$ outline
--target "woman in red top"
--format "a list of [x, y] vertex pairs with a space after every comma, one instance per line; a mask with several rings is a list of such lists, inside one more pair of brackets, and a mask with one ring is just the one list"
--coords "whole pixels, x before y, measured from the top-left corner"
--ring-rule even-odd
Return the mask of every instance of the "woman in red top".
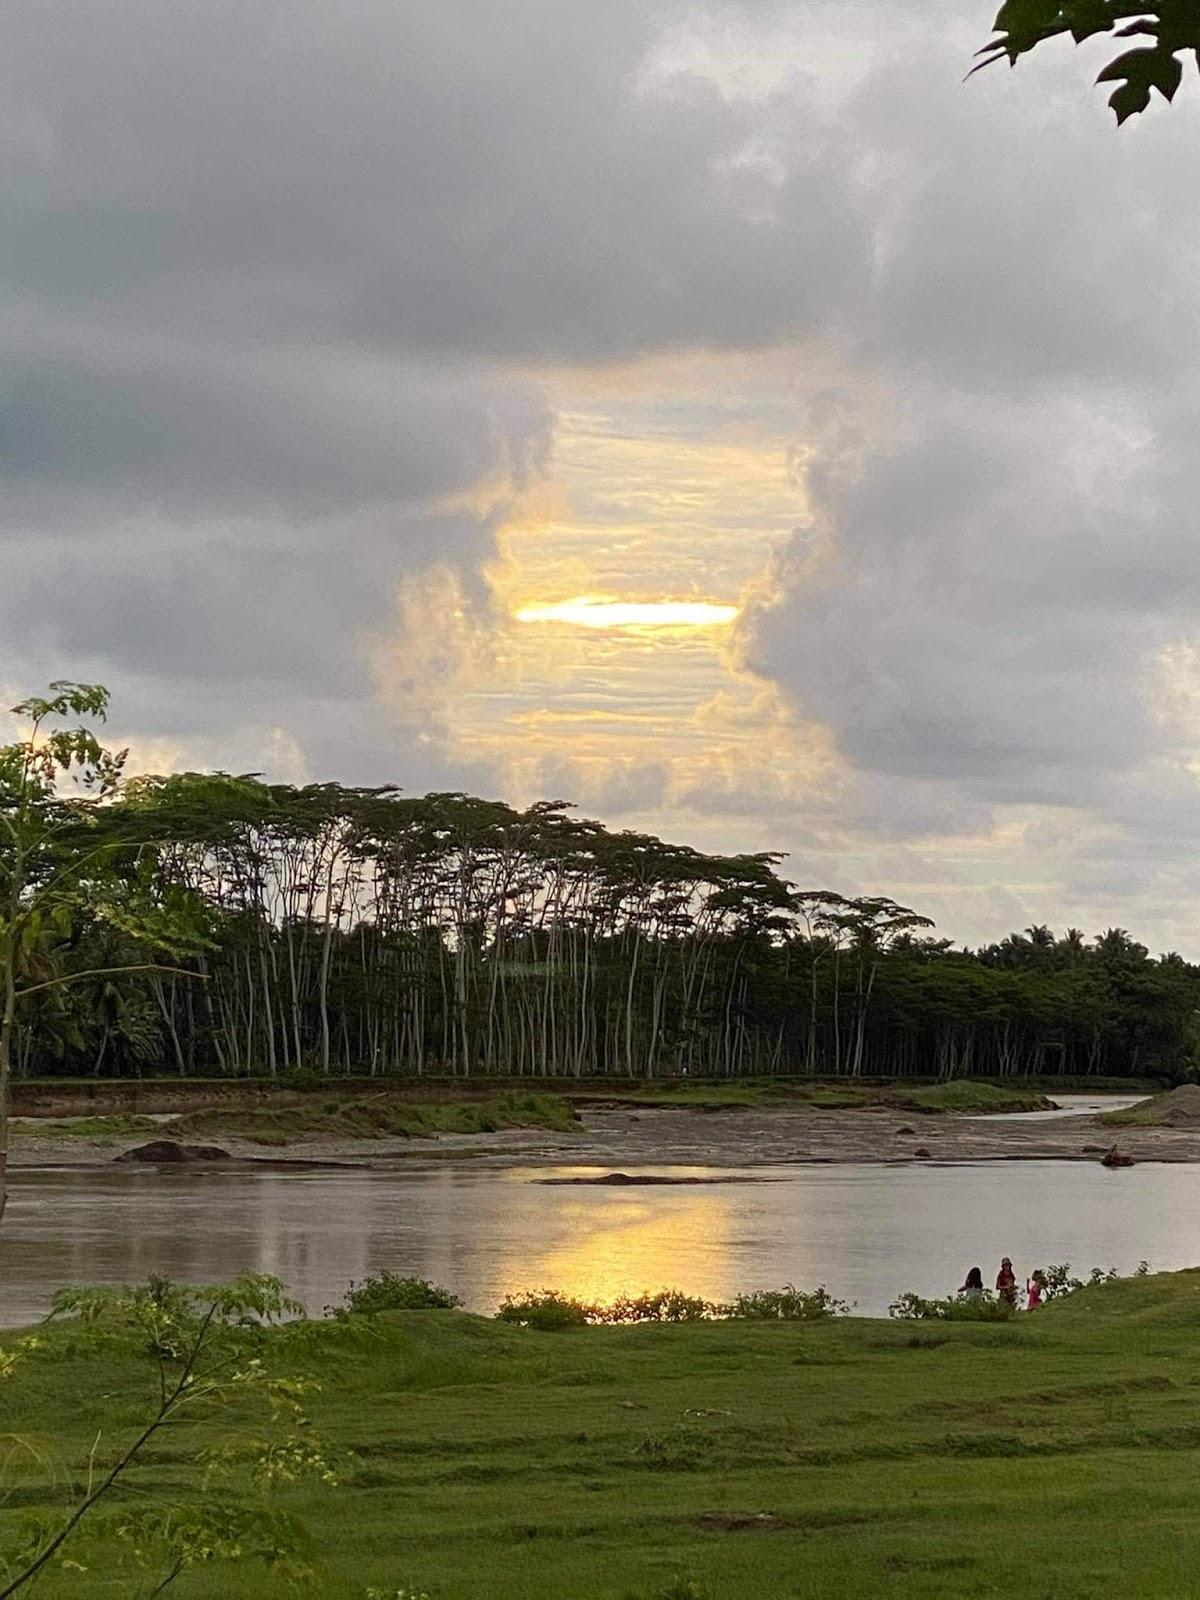
[[1010, 1258], [1006, 1257], [1002, 1260], [996, 1283], [996, 1290], [1000, 1298], [1012, 1305], [1016, 1304], [1017, 1285]]

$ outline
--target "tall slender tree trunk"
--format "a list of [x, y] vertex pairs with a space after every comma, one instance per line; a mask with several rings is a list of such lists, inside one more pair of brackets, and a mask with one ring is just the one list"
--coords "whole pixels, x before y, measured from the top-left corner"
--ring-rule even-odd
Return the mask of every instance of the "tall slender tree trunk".
[[[3, 966], [3, 1011], [0, 1017], [0, 1220], [2, 1220], [7, 1202], [7, 1178], [10, 1126], [12, 1052], [16, 1023], [16, 978], [18, 923], [25, 866], [25, 849], [19, 831], [16, 837], [7, 908], [7, 924], [0, 949]], [[25, 802], [22, 798], [22, 819]]]
[[165, 997], [164, 986], [161, 979], [154, 977], [151, 982], [151, 987], [154, 994], [171, 1042], [178, 1075], [183, 1076], [187, 1071], [178, 1032], [175, 1026], [173, 1016], [174, 1005], [168, 1008]]
[[9, 1144], [12, 1044], [15, 1026], [15, 984], [13, 968], [16, 953], [6, 949], [4, 964], [4, 994], [3, 1013], [0, 1019], [0, 1220], [2, 1220], [7, 1202], [7, 1171]]

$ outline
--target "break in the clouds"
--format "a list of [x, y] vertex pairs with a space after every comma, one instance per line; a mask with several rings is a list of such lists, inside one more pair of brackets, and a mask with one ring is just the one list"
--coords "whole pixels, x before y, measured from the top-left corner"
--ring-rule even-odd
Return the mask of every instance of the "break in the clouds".
[[1194, 903], [1200, 541], [1197, 537], [1195, 111], [1186, 100], [1117, 133], [1071, 51], [961, 82], [994, 8], [969, 0], [752, 0], [552, 1], [231, 5], [228, 0], [15, 0], [0, 57], [0, 313], [0, 545], [4, 680], [22, 687], [59, 674], [105, 679], [144, 759], [496, 789], [571, 792], [608, 817], [719, 847], [781, 846], [804, 877], [907, 895], [965, 938], [1020, 920], [1133, 923], [1162, 944], [1200, 942]]

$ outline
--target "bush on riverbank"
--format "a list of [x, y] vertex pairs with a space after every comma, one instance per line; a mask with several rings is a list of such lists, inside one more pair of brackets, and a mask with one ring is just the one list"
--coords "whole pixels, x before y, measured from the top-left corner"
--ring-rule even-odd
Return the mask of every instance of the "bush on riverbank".
[[926, 1298], [910, 1291], [900, 1295], [889, 1305], [889, 1315], [898, 1321], [1007, 1322], [1016, 1315], [1016, 1305], [987, 1291], [975, 1299], [962, 1296], [943, 1298]]
[[371, 1315], [386, 1311], [447, 1310], [457, 1308], [461, 1303], [458, 1297], [422, 1278], [400, 1276], [384, 1270], [370, 1275], [359, 1283], [351, 1283], [345, 1295], [342, 1307], [338, 1308], [334, 1315]]
[[[903, 1293], [889, 1305], [889, 1316], [895, 1319], [975, 1322], [1008, 1321], [1016, 1314], [1017, 1306], [988, 1290], [976, 1297], [961, 1295], [945, 1298], [926, 1298], [912, 1292]], [[1116, 1268], [1093, 1267], [1085, 1280], [1074, 1276], [1069, 1262], [1041, 1269], [1044, 1302], [1059, 1300], [1082, 1291], [1126, 1281]], [[1149, 1276], [1148, 1262], [1142, 1261], [1130, 1278], [1140, 1279]]]
[[506, 1297], [496, 1315], [500, 1321], [552, 1330], [589, 1325], [626, 1325], [642, 1323], [683, 1323], [703, 1321], [816, 1321], [849, 1314], [851, 1306], [831, 1295], [823, 1284], [813, 1291], [804, 1291], [789, 1283], [781, 1289], [740, 1294], [731, 1302], [710, 1301], [672, 1289], [635, 1297], [621, 1296], [611, 1302], [586, 1302], [549, 1289]]
[[585, 1326], [592, 1320], [593, 1307], [575, 1298], [550, 1290], [506, 1296], [495, 1315], [497, 1320], [523, 1327], [552, 1331]]
[[851, 1309], [849, 1304], [832, 1296], [823, 1284], [812, 1291], [803, 1291], [789, 1283], [779, 1290], [763, 1290], [739, 1295], [724, 1309], [731, 1319], [779, 1321], [817, 1321], [833, 1316], [848, 1315]]

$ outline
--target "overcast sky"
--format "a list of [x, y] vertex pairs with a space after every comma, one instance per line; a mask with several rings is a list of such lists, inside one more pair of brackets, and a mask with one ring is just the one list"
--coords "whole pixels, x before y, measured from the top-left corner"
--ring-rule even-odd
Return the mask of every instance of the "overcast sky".
[[[995, 7], [976, 0], [343, 0], [13, 0], [0, 53], [0, 460], [0, 680], [13, 698], [61, 675], [108, 683], [115, 731], [143, 768], [199, 766], [576, 800], [587, 814], [714, 849], [784, 849], [803, 883], [891, 894], [933, 915], [947, 936], [977, 942], [1031, 922], [1128, 927], [1154, 947], [1200, 956], [1199, 122], [1195, 87], [1117, 132], [1092, 78], [1102, 55], [1061, 47], [962, 82]], [[700, 606], [693, 625], [608, 626], [587, 608], [516, 620], [579, 599]]]

